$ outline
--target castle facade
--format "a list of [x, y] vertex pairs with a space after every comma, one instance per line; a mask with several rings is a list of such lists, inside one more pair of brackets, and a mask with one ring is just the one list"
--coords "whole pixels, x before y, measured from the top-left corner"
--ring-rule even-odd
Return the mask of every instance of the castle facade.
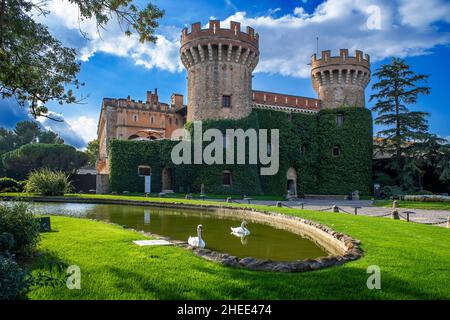
[[[313, 87], [317, 93], [317, 98], [306, 97], [254, 90], [252, 86], [252, 73], [259, 61], [259, 36], [250, 26], [243, 32], [239, 23], [231, 21], [229, 28], [221, 28], [220, 21], [210, 20], [208, 28], [202, 29], [200, 23], [193, 23], [190, 29], [182, 29], [180, 58], [187, 71], [188, 96], [186, 105], [182, 95], [173, 93], [170, 104], [159, 102], [157, 91], [147, 92], [146, 101], [135, 101], [129, 97], [125, 99], [103, 99], [98, 129], [100, 152], [97, 167], [99, 173], [97, 191], [101, 193], [113, 191], [143, 191], [142, 179], [138, 168], [147, 167], [152, 169], [152, 191], [168, 191], [189, 192], [198, 191], [200, 185], [204, 185], [207, 192], [228, 193], [288, 194], [292, 196], [311, 193], [341, 194], [357, 190], [367, 194], [371, 192], [372, 122], [370, 113], [365, 107], [365, 89], [370, 79], [370, 56], [358, 50], [352, 55], [345, 49], [341, 49], [338, 56], [332, 56], [330, 51], [322, 51], [321, 56], [311, 55], [311, 78]], [[280, 138], [282, 167], [279, 176], [270, 178], [249, 174], [250, 168], [214, 166], [188, 169], [191, 181], [177, 178], [177, 171], [185, 169], [175, 167], [162, 155], [156, 156], [156, 146], [163, 145], [175, 130], [193, 121], [206, 121], [221, 128], [235, 125], [263, 128], [277, 128], [283, 131]], [[136, 157], [129, 163], [130, 169], [113, 169], [112, 160], [124, 162], [126, 157], [119, 153], [126, 149], [131, 153], [145, 145], [154, 155]], [[253, 182], [246, 186], [250, 178]]]

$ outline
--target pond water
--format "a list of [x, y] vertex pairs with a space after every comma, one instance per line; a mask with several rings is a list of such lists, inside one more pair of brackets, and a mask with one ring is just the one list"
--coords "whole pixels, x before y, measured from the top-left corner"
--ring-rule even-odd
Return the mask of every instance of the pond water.
[[[227, 253], [241, 258], [248, 257], [278, 261], [285, 261], [300, 260], [327, 255], [326, 251], [311, 241], [296, 234], [247, 219], [249, 223], [248, 228], [252, 234], [244, 238], [237, 237], [231, 234], [230, 227], [238, 227], [241, 223], [241, 219], [209, 212], [192, 210], [168, 209], [164, 208], [120, 205], [61, 203], [35, 203], [34, 208], [39, 213], [78, 216], [111, 222], [178, 240], [187, 240], [189, 236], [197, 236], [196, 228], [199, 223], [203, 225], [202, 237], [206, 244], [206, 248], [219, 252]], [[136, 240], [140, 240], [138, 235]]]

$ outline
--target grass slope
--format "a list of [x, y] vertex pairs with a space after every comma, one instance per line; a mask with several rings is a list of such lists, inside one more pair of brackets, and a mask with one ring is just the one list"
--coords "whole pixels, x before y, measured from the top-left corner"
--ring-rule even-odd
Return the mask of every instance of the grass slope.
[[[53, 216], [52, 223], [55, 232], [43, 234], [40, 249], [47, 253], [48, 257], [56, 258], [81, 267], [81, 290], [69, 290], [65, 288], [35, 288], [29, 294], [30, 299], [450, 299], [450, 274], [447, 269], [450, 264], [450, 229], [403, 222], [387, 219], [270, 207], [271, 210], [300, 216], [323, 223], [362, 241], [362, 247], [365, 252], [364, 258], [344, 265], [312, 272], [287, 274], [266, 272], [255, 272], [224, 267], [195, 256], [190, 251], [175, 247], [137, 247], [130, 241], [144, 238], [141, 234], [109, 224], [83, 219]], [[378, 265], [381, 269], [381, 290], [368, 290], [366, 284], [368, 276], [366, 269], [371, 265]], [[268, 209], [262, 206], [253, 207]]]

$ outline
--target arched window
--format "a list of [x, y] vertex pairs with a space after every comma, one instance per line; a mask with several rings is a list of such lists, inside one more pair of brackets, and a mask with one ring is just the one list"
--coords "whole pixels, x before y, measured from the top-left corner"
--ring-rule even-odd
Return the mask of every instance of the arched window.
[[154, 117], [152, 117], [154, 116], [150, 117], [150, 123], [153, 124], [154, 124]]
[[138, 122], [138, 115], [134, 114], [136, 115], [133, 115], [133, 120], [134, 122]]

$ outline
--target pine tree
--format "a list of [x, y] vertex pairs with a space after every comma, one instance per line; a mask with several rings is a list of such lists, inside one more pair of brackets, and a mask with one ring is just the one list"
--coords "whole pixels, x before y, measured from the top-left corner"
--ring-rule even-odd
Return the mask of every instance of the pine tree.
[[423, 148], [421, 151], [419, 147], [427, 146], [425, 142], [429, 140], [431, 136], [428, 132], [428, 124], [426, 117], [430, 114], [420, 111], [410, 111], [409, 106], [416, 104], [420, 94], [428, 95], [430, 92], [430, 88], [426, 86], [420, 86], [419, 84], [426, 81], [429, 76], [414, 73], [403, 59], [393, 58], [390, 64], [383, 65], [375, 72], [374, 76], [378, 78], [380, 82], [373, 84], [372, 89], [377, 92], [370, 97], [370, 101], [376, 100], [376, 104], [371, 109], [379, 115], [375, 119], [375, 123], [388, 127], [378, 132], [378, 137], [381, 137], [380, 142], [375, 146], [384, 154], [392, 155], [392, 161], [389, 169], [397, 171], [398, 183], [410, 186], [412, 183], [408, 171], [412, 171], [411, 174], [418, 176], [420, 181], [420, 171], [414, 162], [418, 154], [426, 152]]

